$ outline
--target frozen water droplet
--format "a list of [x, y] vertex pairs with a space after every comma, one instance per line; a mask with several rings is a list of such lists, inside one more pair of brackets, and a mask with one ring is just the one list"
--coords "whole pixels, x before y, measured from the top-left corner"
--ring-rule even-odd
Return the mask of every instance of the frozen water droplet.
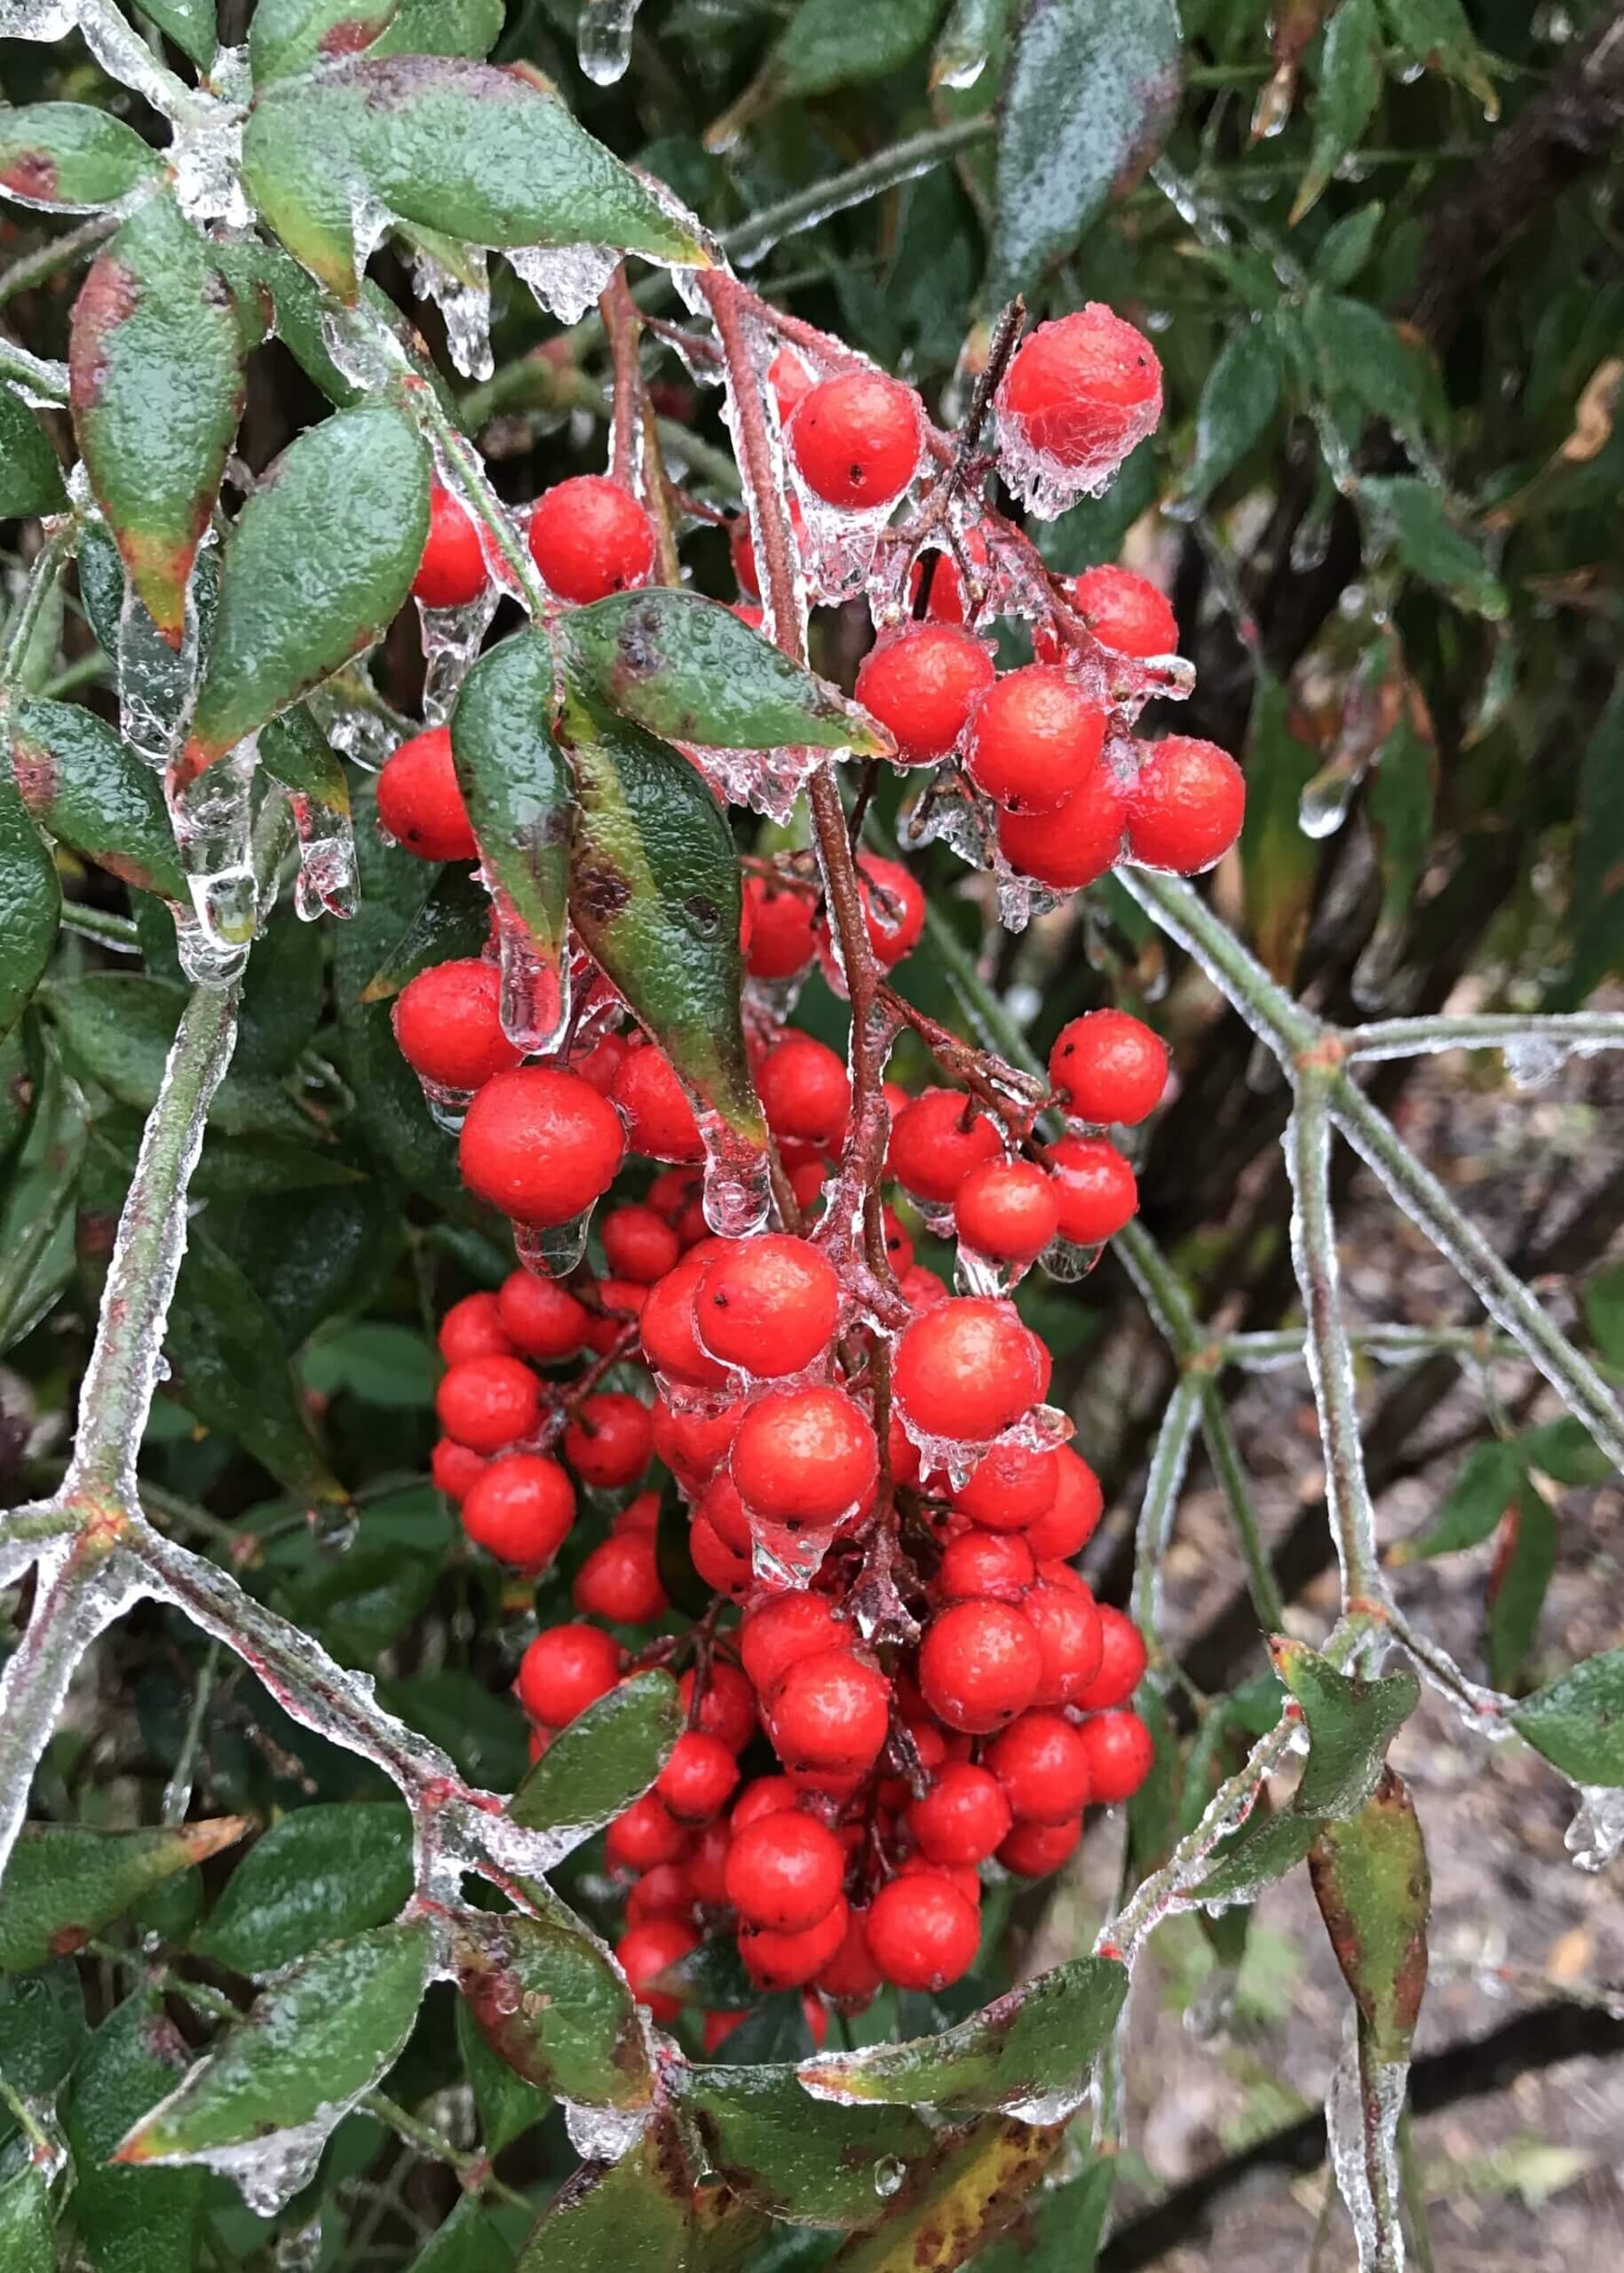
[[492, 582], [473, 600], [463, 606], [432, 609], [417, 600], [425, 673], [423, 709], [425, 724], [442, 724], [449, 716], [460, 687], [479, 650], [502, 595]]
[[1040, 1255], [1039, 1263], [1046, 1276], [1061, 1284], [1074, 1284], [1089, 1274], [1105, 1251], [1100, 1244], [1081, 1245], [1058, 1237]]
[[314, 2273], [320, 2261], [322, 2235], [322, 2221], [318, 2217], [299, 2227], [289, 2229], [279, 2235], [274, 2244], [273, 2256], [276, 2273]]
[[413, 288], [417, 298], [432, 300], [439, 308], [445, 324], [448, 347], [453, 365], [463, 377], [482, 381], [491, 377], [495, 367], [489, 336], [491, 305], [486, 251], [482, 247], [469, 245], [462, 249], [468, 266], [468, 277], [458, 276], [424, 249], [416, 249], [413, 263]]
[[770, 1165], [764, 1147], [729, 1126], [718, 1111], [700, 1105], [695, 1113], [705, 1150], [702, 1209], [710, 1230], [721, 1238], [748, 1238], [766, 1225], [771, 1204]]
[[543, 1227], [515, 1224], [513, 1231], [515, 1251], [521, 1266], [537, 1277], [555, 1279], [566, 1277], [578, 1265], [585, 1250], [591, 1213], [589, 1209], [567, 1223]]
[[245, 962], [257, 923], [257, 898], [251, 856], [252, 785], [257, 753], [257, 735], [239, 744], [180, 791], [170, 790], [170, 815], [196, 921], [196, 931], [180, 931], [178, 942], [187, 974], [202, 983], [234, 977]]
[[503, 1032], [515, 1048], [528, 1054], [544, 1053], [554, 1048], [568, 1024], [571, 1001], [571, 976], [567, 953], [552, 958], [541, 950], [508, 896], [496, 891], [492, 899], [497, 923], [501, 972], [500, 1016]]
[[1555, 1079], [1567, 1061], [1570, 1052], [1565, 1045], [1545, 1035], [1532, 1034], [1506, 1041], [1502, 1053], [1507, 1073], [1517, 1088], [1527, 1092], [1543, 1088]]
[[1303, 833], [1317, 842], [1335, 834], [1344, 823], [1358, 782], [1358, 774], [1335, 759], [1311, 780], [1302, 791], [1299, 804], [1299, 826]]
[[255, 218], [239, 185], [245, 110], [219, 104], [207, 115], [179, 123], [166, 157], [178, 201], [183, 212], [199, 226], [215, 221], [232, 230], [247, 230]]
[[580, 65], [586, 76], [598, 85], [612, 85], [624, 75], [630, 60], [633, 28], [640, 0], [582, 0], [578, 20], [577, 49]]
[[588, 2107], [566, 2100], [563, 2103], [567, 2136], [578, 2153], [589, 2160], [614, 2163], [619, 2160], [639, 2138], [647, 2122], [647, 2111]]
[[318, 1553], [335, 1560], [350, 1551], [360, 1533], [360, 1513], [351, 1502], [329, 1502], [315, 1504], [306, 1509], [306, 1527]]
[[985, 53], [973, 53], [943, 69], [939, 68], [936, 76], [936, 84], [955, 91], [963, 91], [974, 86], [982, 75], [987, 59]]
[[597, 301], [611, 279], [619, 257], [614, 249], [603, 245], [583, 243], [555, 248], [503, 248], [503, 257], [532, 293], [541, 308], [567, 328], [579, 322]]
[[1624, 1845], [1624, 1786], [1581, 1786], [1577, 1787], [1581, 1804], [1565, 1837], [1565, 1843], [1578, 1867], [1588, 1872], [1597, 1872], [1611, 1864]]
[[836, 1535], [836, 1528], [796, 1531], [749, 1513], [753, 1573], [764, 1586], [773, 1591], [804, 1589], [815, 1578]]
[[359, 903], [359, 881], [352, 824], [349, 812], [334, 808], [303, 795], [289, 792], [289, 804], [299, 847], [299, 867], [295, 890], [295, 907], [301, 921], [313, 922], [324, 910], [343, 920], [354, 915]]
[[896, 2157], [884, 2157], [876, 2160], [873, 2167], [873, 2184], [875, 2194], [883, 2199], [890, 2199], [899, 2192], [906, 2180], [906, 2165]]
[[1121, 434], [1108, 447], [1070, 463], [1033, 443], [1024, 421], [1006, 408], [1007, 380], [1000, 388], [994, 402], [994, 425], [1000, 478], [1009, 492], [1041, 519], [1054, 519], [1084, 497], [1102, 495], [1128, 454], [1156, 427], [1162, 408], [1160, 389], [1125, 420]]

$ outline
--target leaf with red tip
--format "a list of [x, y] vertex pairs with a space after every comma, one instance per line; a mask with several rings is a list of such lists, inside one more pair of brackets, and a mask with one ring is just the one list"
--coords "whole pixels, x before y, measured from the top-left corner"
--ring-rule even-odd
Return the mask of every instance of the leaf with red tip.
[[1325, 1824], [1309, 1855], [1310, 1880], [1340, 1968], [1358, 2007], [1362, 2025], [1378, 2061], [1390, 2063], [1407, 2060], [1428, 1976], [1427, 1930], [1430, 1905], [1430, 1870], [1418, 1818], [1406, 1783], [1389, 1768], [1355, 1815]]
[[598, 1943], [561, 1907], [556, 1918], [467, 1913], [456, 1922], [452, 1956], [459, 1984], [485, 2041], [506, 2064], [533, 2086], [580, 2105], [630, 2111], [651, 2103], [655, 2082], [630, 1991], [624, 1978]]
[[113, 204], [162, 172], [162, 160], [131, 127], [108, 112], [84, 103], [42, 102], [0, 110], [0, 193], [25, 204], [57, 211], [87, 211]]
[[165, 1828], [108, 1833], [76, 1826], [27, 1826], [14, 1846], [0, 1889], [0, 1970], [30, 1968], [78, 1948], [162, 1881], [240, 1841], [251, 1826], [246, 1817], [226, 1817]]
[[502, 33], [504, 0], [259, 0], [249, 34], [250, 59], [256, 87], [265, 87], [272, 80], [363, 54], [408, 53], [484, 57]]
[[108, 725], [83, 707], [51, 701], [23, 699], [15, 703], [4, 723], [9, 758], [20, 793], [29, 813], [53, 837], [137, 888], [178, 901], [186, 891], [168, 813], [156, 777]]

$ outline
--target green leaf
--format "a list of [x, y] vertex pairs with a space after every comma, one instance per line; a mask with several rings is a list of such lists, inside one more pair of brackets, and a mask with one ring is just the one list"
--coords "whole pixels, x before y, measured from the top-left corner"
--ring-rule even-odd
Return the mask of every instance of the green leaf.
[[1609, 1481], [1615, 1472], [1612, 1462], [1596, 1446], [1581, 1422], [1571, 1416], [1525, 1431], [1515, 1440], [1527, 1466], [1561, 1484], [1588, 1488]]
[[57, 454], [36, 416], [12, 387], [0, 384], [0, 518], [21, 518], [60, 511], [67, 504], [67, 491]]
[[1333, 291], [1343, 289], [1358, 275], [1374, 249], [1385, 210], [1381, 201], [1371, 201], [1336, 221], [1327, 231], [1315, 251], [1310, 265], [1313, 281]]
[[1267, 1812], [1260, 1801], [1240, 1830], [1219, 1848], [1216, 1862], [1199, 1885], [1200, 1903], [1222, 1905], [1248, 1899], [1254, 1893], [1284, 1877], [1306, 1857], [1320, 1828], [1320, 1819], [1287, 1810]]
[[[87, 2038], [83, 1988], [77, 1968], [69, 1958], [43, 1967], [0, 1976], [0, 2071], [8, 2084], [22, 2096], [38, 2101], [51, 2097], [71, 2069]], [[0, 2136], [13, 2126], [9, 2110], [0, 2116]]]
[[47, 1049], [24, 1144], [6, 1176], [0, 1201], [0, 1352], [13, 1346], [38, 1322], [72, 1274], [74, 1256], [74, 1202], [84, 1155], [86, 1129], [83, 1102], [75, 1085], [64, 1076], [56, 1051]]
[[1460, 0], [1382, 0], [1382, 9], [1392, 36], [1407, 58], [1417, 65], [1437, 68], [1476, 95], [1488, 121], [1493, 121], [1500, 115], [1498, 99], [1485, 59]]
[[456, 1979], [486, 2043], [511, 2069], [539, 2089], [584, 2106], [632, 2110], [652, 2103], [654, 2079], [631, 1992], [606, 1952], [561, 1907], [557, 1916], [465, 1913], [455, 1922], [453, 1952]]
[[663, 1972], [661, 1984], [684, 2002], [712, 2010], [752, 2012], [762, 2003], [762, 1993], [744, 1968], [736, 1934], [725, 1932], [714, 1936]]
[[1091, 2156], [1079, 2174], [1030, 2196], [1014, 2229], [983, 2251], [976, 2259], [976, 2273], [1093, 2273], [1110, 2206], [1117, 2166], [1114, 2156]]
[[[168, 1052], [187, 998], [187, 989], [172, 982], [132, 972], [96, 972], [79, 978], [53, 981], [42, 996], [71, 1068], [123, 1105], [145, 1112], [156, 1099]], [[259, 1075], [227, 1074], [210, 1109], [210, 1127], [226, 1135], [272, 1135], [312, 1139], [313, 1125], [279, 1086]]]
[[899, 2189], [886, 2200], [882, 2220], [870, 2233], [852, 2237], [831, 2261], [832, 2273], [953, 2273], [972, 2255], [981, 2266], [980, 2249], [1007, 2229], [1056, 2158], [1060, 2142], [1055, 2130], [1006, 2119], [985, 2121], [939, 2145], [934, 2155], [909, 2168]]
[[1624, 1367], [1624, 1266], [1615, 1266], [1595, 1274], [1585, 1285], [1582, 1298], [1585, 1320], [1591, 1338], [1602, 1358], [1611, 1367]]
[[260, 0], [249, 31], [249, 55], [256, 86], [363, 51], [484, 56], [500, 36], [503, 17], [503, 0]]
[[410, 222], [477, 243], [503, 248], [603, 244], [675, 265], [710, 265], [699, 237], [663, 206], [643, 183], [578, 124], [558, 99], [513, 74], [468, 59], [406, 55], [340, 65], [314, 80], [270, 87], [256, 102], [244, 133], [242, 182], [250, 202], [290, 252], [350, 305], [360, 291], [353, 216], [359, 202], [376, 203]]
[[1276, 1636], [1270, 1644], [1276, 1672], [1300, 1703], [1310, 1737], [1309, 1758], [1293, 1802], [1294, 1811], [1302, 1816], [1346, 1817], [1362, 1804], [1379, 1779], [1387, 1746], [1419, 1700], [1419, 1683], [1409, 1671], [1370, 1681], [1343, 1675], [1330, 1661], [1304, 1644]]
[[0, 2183], [0, 2262], [8, 2273], [56, 2273], [57, 2264], [49, 2195], [44, 2180], [36, 2166], [30, 2163]]
[[578, 1833], [582, 1841], [614, 1818], [654, 1783], [682, 1731], [683, 1719], [675, 1683], [665, 1671], [654, 1667], [621, 1682], [560, 1731], [525, 1778], [508, 1806], [514, 1821], [533, 1831]]
[[1389, 1559], [1396, 1565], [1477, 1546], [1493, 1535], [1517, 1493], [1525, 1475], [1525, 1461], [1517, 1445], [1496, 1439], [1477, 1445], [1463, 1461], [1450, 1489], [1428, 1526], [1394, 1549]]
[[75, 428], [94, 495], [107, 515], [132, 583], [170, 648], [180, 648], [185, 627], [186, 590], [200, 540], [207, 528], [243, 405], [245, 377], [241, 338], [227, 288], [207, 242], [165, 191], [140, 205], [93, 264], [75, 305], [69, 349], [70, 393]]
[[329, 812], [348, 816], [351, 810], [349, 786], [341, 761], [305, 705], [298, 704], [273, 719], [264, 729], [257, 747], [262, 768], [297, 796], [303, 796]]
[[388, 1709], [442, 1747], [453, 1759], [464, 1779], [488, 1790], [509, 1791], [520, 1780], [527, 1760], [525, 1736], [507, 1698], [498, 1696], [472, 1675], [448, 1667], [432, 1672], [417, 1671], [408, 1680], [380, 1683], [380, 1696]]
[[300, 435], [262, 477], [226, 543], [219, 614], [178, 778], [183, 787], [228, 750], [374, 642], [406, 599], [427, 537], [430, 477], [426, 449], [412, 423], [398, 409], [378, 401], [337, 413]]
[[291, 1493], [316, 1505], [345, 1503], [347, 1495], [310, 1435], [272, 1317], [249, 1279], [215, 1242], [194, 1231], [188, 1243], [168, 1319], [164, 1346], [171, 1368], [168, 1391], [203, 1424], [242, 1445]]
[[810, 97], [887, 75], [899, 67], [930, 38], [942, 13], [942, 0], [870, 0], [870, 4], [855, 12], [841, 0], [801, 0], [762, 75], [771, 83], [772, 99]]
[[314, 1340], [305, 1352], [301, 1370], [306, 1385], [328, 1397], [343, 1390], [378, 1407], [403, 1411], [424, 1410], [432, 1406], [441, 1366], [422, 1334], [389, 1321], [360, 1320], [343, 1325]]
[[1324, 1825], [1309, 1856], [1311, 1882], [1341, 1971], [1353, 1997], [1375, 2059], [1387, 2064], [1407, 2061], [1427, 1979], [1427, 1928], [1430, 1907], [1430, 1878], [1422, 1830], [1407, 1787], [1394, 1771], [1385, 1768], [1374, 1791], [1352, 1816]]
[[1579, 767], [1572, 908], [1573, 963], [1561, 986], [1559, 1007], [1575, 1008], [1607, 970], [1624, 969], [1624, 687], [1622, 684], [1605, 707], [1585, 743]]
[[1511, 1717], [1519, 1733], [1557, 1768], [1581, 1785], [1612, 1786], [1624, 1785], [1624, 1648], [1586, 1659], [1525, 1700]]
[[421, 971], [446, 961], [479, 956], [490, 934], [492, 907], [490, 897], [469, 867], [453, 862], [436, 871], [429, 870], [429, 890], [418, 910], [357, 998], [361, 1005], [391, 1001]]
[[1319, 752], [1306, 738], [1306, 725], [1298, 718], [1288, 687], [1270, 674], [1259, 675], [1249, 723], [1246, 767], [1247, 797], [1241, 843], [1247, 927], [1259, 957], [1276, 981], [1289, 986], [1308, 922], [1319, 859], [1318, 845], [1300, 828], [1301, 793], [1319, 769]]
[[904, 2166], [931, 2152], [931, 2134], [915, 2111], [904, 2107], [847, 2106], [813, 2098], [801, 2085], [794, 2068], [707, 2066], [686, 2071], [677, 2080], [711, 2167], [741, 2198], [773, 2215], [802, 2224], [840, 2229], [872, 2223], [885, 2196], [875, 2184], [877, 2166], [894, 2161]]
[[476, 2197], [465, 2196], [457, 2202], [452, 2212], [411, 2261], [410, 2273], [510, 2273], [514, 2262], [513, 2253], [491, 2214]]
[[1414, 725], [1406, 707], [1382, 746], [1368, 781], [1365, 807], [1375, 836], [1382, 877], [1383, 923], [1396, 929], [1406, 923], [1430, 846], [1438, 771], [1436, 748]]
[[8, 1034], [31, 998], [49, 960], [57, 933], [61, 903], [60, 887], [51, 852], [24, 806], [14, 776], [8, 768], [0, 767], [0, 1041]]
[[14, 703], [5, 723], [12, 767], [27, 809], [49, 835], [136, 887], [173, 900], [185, 900], [186, 889], [158, 778], [107, 724], [83, 707], [53, 701], [23, 699]]
[[492, 2159], [547, 2113], [552, 2103], [547, 2095], [528, 2083], [489, 2047], [473, 2018], [466, 1999], [459, 1998], [456, 2004], [456, 2038], [464, 2073], [474, 2098], [485, 2155]]
[[555, 1032], [566, 980], [566, 928], [572, 802], [569, 769], [551, 732], [554, 673], [551, 643], [542, 631], [517, 633], [476, 662], [465, 680], [450, 720], [454, 762], [485, 872], [503, 906], [516, 917], [535, 957], [543, 994], [534, 1011], [538, 1032]]
[[296, 1073], [300, 1057], [313, 1042], [321, 1023], [326, 970], [326, 937], [318, 924], [286, 921], [270, 923], [256, 942], [242, 986], [237, 1044], [233, 1061], [244, 1073], [284, 1078]]
[[1374, 0], [1340, 0], [1327, 33], [1319, 83], [1312, 107], [1313, 134], [1309, 163], [1289, 216], [1293, 226], [1316, 203], [1344, 157], [1359, 144], [1380, 99], [1382, 85], [1381, 36]]
[[224, 1817], [168, 1828], [112, 1832], [72, 1826], [25, 1825], [14, 1846], [4, 1876], [4, 1901], [0, 1903], [0, 1971], [36, 1967], [83, 1945], [160, 1881], [237, 1841], [251, 1827], [243, 1817]]
[[1178, 98], [1180, 42], [1177, 16], [1169, 0], [1145, 0], [1128, 10], [1109, 0], [1034, 0], [1024, 13], [1005, 77], [997, 151], [997, 194], [986, 291], [993, 305], [1037, 284], [1048, 265], [1069, 254], [1103, 208], [1124, 170], [1151, 155]]
[[1175, 507], [1181, 512], [1199, 509], [1271, 424], [1279, 396], [1279, 351], [1273, 327], [1265, 320], [1249, 320], [1231, 332], [1203, 382], [1197, 414], [1195, 457], [1184, 490]]
[[954, 0], [933, 50], [930, 78], [931, 89], [963, 90], [974, 84], [988, 63], [997, 54], [1006, 36], [1008, 20], [1013, 11], [1013, 0]]
[[426, 1486], [410, 1486], [390, 1501], [370, 1502], [363, 1511], [359, 1541], [336, 1559], [313, 1559], [308, 1575], [290, 1591], [290, 1604], [302, 1623], [316, 1631], [334, 1655], [345, 1664], [368, 1669], [397, 1642], [426, 1608], [440, 1579], [444, 1557], [445, 1518], [437, 1496]]
[[104, 109], [73, 102], [39, 102], [0, 110], [0, 192], [26, 204], [54, 211], [87, 211], [114, 204], [162, 173], [162, 160], [130, 125]]
[[1490, 569], [1478, 545], [1450, 519], [1438, 490], [1419, 478], [1402, 476], [1387, 478], [1364, 477], [1357, 493], [1371, 511], [1380, 534], [1392, 544], [1404, 566], [1461, 607], [1495, 622], [1504, 617], [1509, 606], [1504, 589]]
[[141, 10], [202, 71], [212, 62], [218, 44], [216, 0], [141, 0]]
[[934, 2037], [814, 2058], [798, 2070], [802, 2082], [820, 2099], [926, 2105], [951, 2112], [1017, 2111], [1071, 2091], [1108, 2034], [1127, 1995], [1128, 1970], [1117, 1960], [1089, 1957], [1052, 1968], [986, 2006], [969, 2019]]
[[895, 749], [892, 737], [830, 685], [793, 662], [722, 605], [693, 593], [659, 587], [618, 592], [559, 619], [574, 684], [586, 697], [662, 739], [717, 748], [767, 750], [788, 744], [848, 751], [858, 756], [887, 756]]
[[415, 1917], [322, 1948], [270, 1983], [246, 2016], [230, 2027], [214, 2049], [122, 2141], [115, 2159], [122, 2165], [195, 2158], [326, 2119], [336, 2123], [345, 2106], [388, 2071], [409, 2034], [429, 1978], [433, 1935], [426, 1919]]
[[555, 2273], [561, 2265], [576, 2273], [685, 2273], [693, 2193], [680, 2144], [669, 2118], [659, 2114], [618, 2160], [609, 2165], [588, 2162], [566, 2183], [527, 2237], [518, 2261], [519, 2273]]
[[1364, 301], [1327, 291], [1314, 290], [1309, 293], [1301, 313], [1303, 331], [1316, 355], [1320, 392], [1333, 403], [1346, 394], [1367, 415], [1385, 420], [1406, 440], [1423, 435], [1428, 424], [1428, 399], [1433, 376], [1423, 352], [1405, 339], [1384, 315]]
[[135, 2172], [109, 2163], [123, 2134], [168, 2092], [190, 2063], [189, 2049], [165, 2012], [161, 1990], [145, 1984], [113, 2011], [96, 2031], [74, 2076], [65, 2111], [67, 2136], [74, 2157], [75, 2182], [70, 2206], [75, 2227], [95, 2273], [191, 2273], [201, 2257], [208, 2178], [201, 2170]]
[[584, 944], [687, 1086], [753, 1153], [764, 1152], [764, 1126], [744, 1043], [740, 1008], [743, 968], [740, 942], [741, 891], [738, 858], [725, 811], [699, 773], [680, 754], [630, 723], [567, 698], [559, 732], [571, 754], [577, 796], [571, 878], [570, 909]]
[[321, 1943], [342, 1939], [394, 1919], [412, 1890], [412, 1833], [408, 1810], [396, 1802], [349, 1802], [298, 1807], [273, 1826], [238, 1864], [212, 1913], [191, 1942], [194, 1952], [240, 1974], [263, 1977], [302, 1956]]
[[1490, 1680], [1495, 1687], [1509, 1691], [1533, 1647], [1557, 1557], [1557, 1525], [1553, 1510], [1533, 1484], [1526, 1481], [1506, 1515], [1501, 1549], [1490, 1585], [1486, 1616], [1486, 1654]]

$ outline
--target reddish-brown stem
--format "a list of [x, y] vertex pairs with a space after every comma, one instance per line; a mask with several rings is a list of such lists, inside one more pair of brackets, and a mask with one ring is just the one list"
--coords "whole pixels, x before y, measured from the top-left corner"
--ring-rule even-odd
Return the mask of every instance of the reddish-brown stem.
[[611, 349], [613, 375], [613, 432], [612, 478], [623, 487], [632, 487], [636, 456], [636, 440], [641, 423], [642, 384], [639, 356], [640, 317], [629, 289], [623, 263], [620, 264], [598, 301], [598, 307]]

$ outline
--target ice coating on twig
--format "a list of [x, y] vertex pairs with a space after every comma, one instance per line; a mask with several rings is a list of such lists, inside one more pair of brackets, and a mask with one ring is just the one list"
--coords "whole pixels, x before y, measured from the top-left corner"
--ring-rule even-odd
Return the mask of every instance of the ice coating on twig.
[[1356, 2014], [1350, 2012], [1343, 2053], [1333, 2077], [1326, 2112], [1329, 2152], [1338, 2187], [1353, 2226], [1360, 2273], [1402, 2273], [1405, 2261], [1398, 2158], [1398, 2127], [1405, 2103], [1408, 2062], [1381, 2062], [1367, 2047], [1362, 2059]]

